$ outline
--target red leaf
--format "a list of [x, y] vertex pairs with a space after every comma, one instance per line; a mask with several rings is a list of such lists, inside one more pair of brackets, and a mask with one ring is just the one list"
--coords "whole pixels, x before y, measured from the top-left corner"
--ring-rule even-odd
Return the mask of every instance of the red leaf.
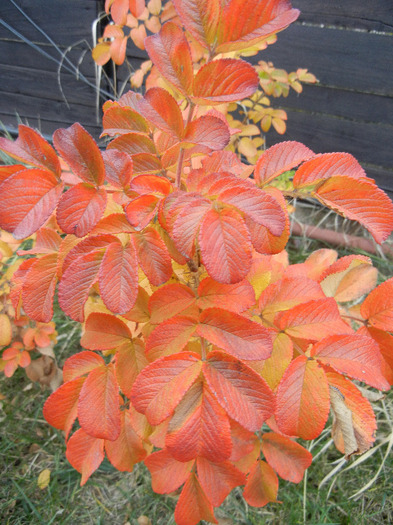
[[268, 193], [255, 188], [243, 189], [233, 187], [224, 190], [218, 196], [218, 200], [222, 201], [236, 207], [259, 225], [264, 226], [268, 229], [270, 233], [276, 236], [280, 236], [284, 231], [286, 220], [286, 216], [284, 211], [277, 199]]
[[389, 390], [389, 384], [383, 376], [381, 370], [381, 358], [378, 346], [371, 338], [355, 334], [344, 336], [337, 335], [326, 338], [314, 345], [311, 351], [311, 355], [321, 363], [331, 367], [338, 372], [353, 378], [364, 382], [380, 390]]
[[79, 237], [83, 237], [92, 230], [101, 218], [105, 210], [107, 198], [106, 190], [102, 188], [95, 188], [82, 182], [68, 190], [61, 198], [57, 211], [56, 218], [61, 229], [66, 233], [73, 234]]
[[361, 314], [364, 319], [367, 319], [369, 324], [374, 327], [383, 330], [393, 332], [393, 278], [392, 278], [382, 283], [369, 294], [361, 305]]
[[217, 308], [210, 308], [202, 312], [200, 316], [200, 320], [197, 330], [197, 334], [239, 359], [246, 360], [260, 360], [267, 359], [270, 355], [272, 351], [272, 338], [270, 333], [266, 328], [255, 322], [247, 319], [238, 314]]
[[106, 307], [111, 311], [118, 314], [123, 314], [129, 311], [134, 305], [136, 301], [138, 290], [138, 263], [135, 248], [132, 241], [124, 248], [121, 243], [116, 243], [110, 244], [106, 251], [101, 264], [99, 272], [99, 286], [101, 296]]
[[380, 244], [387, 239], [393, 229], [393, 204], [389, 197], [380, 189], [376, 185], [372, 180], [364, 179], [354, 180], [348, 177], [334, 176], [329, 179], [316, 191], [315, 196], [326, 206], [341, 214], [345, 217], [358, 222], [370, 232], [376, 242]]
[[211, 523], [218, 523], [214, 516], [213, 508], [194, 473], [191, 473], [185, 484], [178, 500], [175, 511], [175, 520], [177, 525], [197, 525], [201, 520], [205, 520]]
[[149, 137], [135, 133], [128, 133], [116, 138], [109, 143], [107, 147], [109, 151], [113, 149], [117, 150], [132, 156], [136, 154], [144, 153], [148, 153], [155, 154], [156, 152], [155, 146], [153, 141]]
[[193, 89], [193, 101], [200, 105], [210, 105], [238, 101], [253, 95], [257, 88], [259, 81], [258, 76], [254, 68], [249, 64], [241, 60], [227, 58], [211, 61], [201, 67], [195, 77]]
[[210, 276], [217, 281], [222, 283], [233, 284], [242, 281], [247, 274], [251, 266], [251, 246], [249, 233], [241, 216], [235, 210], [225, 209], [218, 211], [211, 209], [205, 215], [200, 228], [199, 237], [199, 241], [203, 262]]
[[53, 136], [53, 142], [57, 150], [71, 168], [73, 172], [85, 182], [98, 186], [103, 184], [105, 179], [105, 168], [101, 153], [96, 143], [89, 133], [77, 122], [67, 129], [58, 129]]
[[254, 176], [258, 185], [265, 185], [285, 172], [291, 170], [303, 162], [314, 156], [314, 153], [308, 148], [299, 142], [293, 141], [287, 141], [274, 145], [266, 150], [259, 159], [255, 167]]
[[169, 494], [179, 488], [188, 478], [195, 461], [184, 462], [180, 462], [174, 459], [166, 449], [163, 449], [148, 456], [145, 461], [145, 464], [149, 471], [152, 477], [152, 485], [153, 491], [159, 494]]
[[72, 435], [67, 444], [66, 456], [71, 465], [80, 473], [82, 474], [81, 485], [82, 487], [94, 471], [97, 470], [104, 458], [104, 440], [93, 437], [87, 434], [83, 429], [79, 429]]
[[333, 298], [327, 298], [325, 299], [315, 300], [300, 304], [284, 312], [278, 314], [275, 319], [275, 324], [280, 330], [285, 331], [289, 336], [312, 341], [317, 341], [325, 337], [332, 335], [353, 333], [353, 330], [342, 320], [336, 303]]
[[37, 232], [35, 241], [33, 249], [27, 250], [17, 250], [18, 255], [39, 254], [51, 254], [59, 251], [62, 240], [60, 236], [56, 231], [46, 227], [42, 227]]
[[279, 481], [272, 467], [262, 460], [258, 460], [253, 466], [248, 476], [246, 485], [244, 489], [243, 496], [248, 504], [255, 507], [262, 507], [268, 504], [268, 503], [277, 501], [277, 497]]
[[100, 137], [107, 135], [111, 137], [115, 135], [122, 135], [130, 132], [145, 133], [149, 133], [149, 126], [145, 118], [136, 111], [129, 107], [114, 106], [105, 111], [103, 117], [103, 132]]
[[207, 211], [211, 209], [211, 203], [202, 197], [197, 197], [193, 200], [186, 203], [178, 215], [173, 225], [173, 230], [172, 235], [177, 249], [183, 254], [189, 258], [191, 258], [193, 254], [195, 243], [200, 225]]
[[[292, 9], [289, 0], [279, 0], [272, 3], [267, 1], [253, 0], [232, 0], [226, 3], [223, 14], [223, 17], [219, 33], [219, 41], [215, 52], [222, 53], [232, 51], [237, 51], [251, 47], [268, 36], [284, 29], [298, 18], [300, 12], [296, 9]], [[250, 16], [244, 16], [245, 13], [250, 14]]]
[[288, 367], [279, 385], [276, 400], [277, 405], [275, 417], [280, 431], [290, 436], [298, 436], [304, 439], [314, 439], [320, 435], [326, 423], [329, 413], [330, 404], [328, 383], [325, 374], [316, 361], [308, 359], [304, 356], [298, 356]]
[[147, 454], [141, 439], [136, 433], [133, 428], [130, 416], [128, 411], [124, 411], [120, 413], [121, 428], [120, 433], [117, 439], [113, 441], [105, 440], [105, 449], [108, 459], [117, 470], [124, 472], [132, 472], [134, 465], [144, 459]]
[[137, 411], [144, 413], [152, 425], [158, 425], [170, 416], [185, 394], [196, 380], [200, 373], [202, 365], [198, 355], [187, 352], [172, 355], [157, 360], [144, 369], [141, 372], [133, 386], [130, 400]]
[[120, 319], [112, 315], [103, 313], [94, 312], [89, 315], [86, 321], [84, 328], [84, 332], [81, 339], [80, 344], [84, 347], [90, 350], [106, 350], [113, 349], [131, 340], [132, 336], [130, 331], [126, 324]]
[[366, 177], [366, 173], [355, 158], [350, 153], [327, 153], [316, 155], [303, 164], [297, 171], [293, 179], [293, 184], [295, 188], [299, 188], [314, 185], [321, 181], [338, 175], [347, 177], [358, 180]]
[[112, 149], [109, 149], [102, 154], [105, 166], [106, 178], [109, 183], [121, 188], [125, 188], [129, 185], [133, 172], [133, 167], [132, 158], [126, 153]]
[[[71, 264], [77, 260], [83, 255], [94, 252], [100, 249], [105, 249], [110, 244], [114, 242], [118, 242], [118, 238], [113, 235], [107, 235], [103, 234], [103, 235], [92, 236], [92, 235], [82, 240], [77, 239], [70, 236], [66, 237], [60, 249], [59, 258], [59, 266], [62, 266], [62, 273], [64, 274]], [[70, 246], [65, 242], [68, 238], [70, 241]], [[63, 253], [63, 247], [67, 253]], [[62, 259], [65, 261], [61, 264]]]
[[146, 228], [142, 233], [133, 235], [138, 257], [139, 263], [143, 271], [153, 286], [158, 286], [166, 282], [172, 276], [172, 267], [171, 260], [165, 245], [157, 231], [152, 228]]
[[46, 255], [36, 260], [28, 272], [24, 280], [22, 294], [24, 310], [28, 316], [37, 321], [45, 323], [50, 322], [53, 316], [53, 301], [57, 280], [57, 253]]
[[241, 472], [229, 461], [225, 461], [218, 464], [210, 462], [209, 460], [201, 457], [197, 459], [197, 467], [198, 477], [201, 485], [211, 503], [216, 507], [220, 506], [234, 487], [245, 484], [245, 475]]
[[178, 283], [173, 283], [161, 287], [153, 293], [149, 301], [149, 310], [151, 314], [151, 321], [153, 324], [157, 324], [180, 314], [187, 315], [187, 313], [183, 313], [196, 304], [196, 298], [194, 293], [188, 286]]
[[185, 95], [191, 93], [193, 80], [193, 67], [191, 59], [190, 47], [180, 27], [171, 22], [168, 22], [162, 26], [160, 32], [145, 39], [145, 47], [151, 60], [163, 76]]
[[0, 185], [8, 178], [12, 175], [20, 171], [25, 170], [26, 170], [26, 166], [18, 164], [14, 164], [16, 165], [12, 165], [0, 166]]
[[282, 478], [295, 483], [299, 483], [303, 479], [304, 471], [312, 464], [312, 454], [306, 449], [299, 444], [286, 437], [276, 433], [265, 433], [262, 438], [262, 451], [267, 461]]
[[70, 265], [63, 275], [58, 288], [58, 296], [61, 309], [74, 320], [82, 323], [84, 319], [84, 306], [87, 300], [91, 286], [97, 281], [99, 269], [104, 253], [101, 251], [94, 251], [80, 257]]
[[195, 318], [183, 316], [177, 316], [165, 321], [157, 326], [150, 335], [146, 342], [146, 351], [150, 360], [152, 360], [177, 352], [182, 351], [195, 332], [197, 323]]
[[0, 227], [5, 230], [12, 233], [16, 239], [22, 239], [28, 237], [38, 230], [48, 219], [56, 207], [63, 189], [63, 184], [59, 183], [55, 175], [50, 172], [38, 169], [24, 169], [13, 174], [1, 183], [0, 218]]
[[65, 431], [67, 440], [70, 431], [77, 416], [77, 408], [80, 391], [85, 380], [85, 377], [79, 377], [67, 382], [62, 385], [54, 392], [50, 396], [46, 401], [43, 408], [43, 413], [44, 417], [49, 424], [58, 429]]
[[228, 417], [206, 385], [200, 380], [192, 385], [178, 405], [170, 422], [165, 442], [166, 446], [175, 459], [185, 462], [199, 457], [203, 457], [212, 461], [220, 462], [230, 458], [232, 447], [230, 428]]
[[248, 281], [242, 281], [236, 284], [226, 284], [218, 283], [208, 276], [200, 284], [198, 288], [198, 305], [200, 309], [212, 308], [212, 307], [225, 309], [236, 313], [240, 313], [248, 309], [255, 304], [255, 295], [254, 290]]
[[230, 140], [229, 128], [227, 124], [217, 117], [206, 115], [193, 120], [186, 128], [184, 136], [184, 142], [204, 146], [212, 150], [222, 150], [227, 146]]
[[255, 431], [260, 429], [264, 421], [269, 418], [274, 409], [274, 397], [272, 392], [265, 382], [257, 373], [240, 361], [228, 355], [218, 352], [213, 352], [204, 364], [203, 372], [206, 380], [217, 400], [231, 418], [250, 431]]
[[83, 351], [78, 353], [71, 356], [65, 361], [63, 369], [63, 378], [65, 382], [70, 381], [74, 379], [82, 376], [89, 373], [96, 368], [106, 364], [103, 359], [100, 355], [93, 352], [87, 351]]
[[113, 365], [97, 367], [90, 372], [84, 384], [80, 393], [78, 407], [78, 417], [81, 427], [90, 435], [98, 438], [107, 439], [113, 441], [117, 439], [120, 433], [119, 387], [117, 383]]
[[210, 48], [216, 38], [216, 34], [221, 13], [221, 9], [220, 0], [173, 0], [173, 4], [184, 26], [201, 45], [206, 48]]
[[129, 202], [125, 209], [126, 216], [129, 223], [137, 230], [141, 230], [144, 228], [152, 221], [156, 214], [157, 206], [159, 199], [156, 195], [142, 195]]
[[56, 175], [60, 177], [61, 170], [60, 163], [57, 154], [49, 143], [36, 131], [24, 125], [20, 124], [18, 128], [19, 136], [15, 141], [4, 138], [0, 138], [0, 150], [4, 151], [8, 155], [16, 159], [34, 167], [47, 169]]
[[393, 335], [386, 332], [370, 326], [361, 328], [357, 333], [359, 334], [366, 335], [373, 338], [378, 345], [382, 358], [382, 372], [384, 376], [389, 382], [393, 386], [393, 354], [392, 350], [393, 346]]
[[183, 116], [176, 100], [169, 92], [162, 88], [158, 87], [153, 87], [147, 91], [144, 98], [139, 103], [140, 110], [143, 115], [158, 128], [177, 137], [178, 139], [182, 138], [184, 130]]

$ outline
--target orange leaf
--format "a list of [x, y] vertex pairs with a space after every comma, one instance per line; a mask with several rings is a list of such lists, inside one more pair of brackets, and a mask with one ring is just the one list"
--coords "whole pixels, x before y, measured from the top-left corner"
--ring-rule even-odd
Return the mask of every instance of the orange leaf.
[[146, 38], [145, 43], [145, 47], [151, 60], [166, 80], [170, 82], [181, 92], [186, 95], [191, 93], [193, 80], [193, 65], [192, 65], [190, 48], [188, 43], [181, 28], [172, 22], [168, 22], [162, 26], [159, 33]]
[[84, 377], [78, 377], [70, 381], [66, 382], [62, 385], [54, 392], [50, 396], [46, 401], [43, 408], [43, 414], [47, 422], [55, 428], [65, 431], [67, 440], [70, 431], [77, 416], [77, 409], [80, 391], [86, 378]]
[[151, 321], [153, 324], [157, 324], [170, 318], [180, 314], [187, 315], [187, 310], [196, 304], [196, 298], [194, 293], [188, 286], [178, 283], [174, 283], [163, 286], [154, 292], [149, 301], [149, 310], [151, 314]]
[[201, 67], [195, 77], [193, 89], [193, 101], [200, 105], [210, 105], [237, 101], [249, 97], [254, 94], [258, 86], [258, 76], [254, 68], [249, 64], [241, 60], [228, 58], [211, 61]]
[[276, 474], [270, 465], [269, 465], [264, 461], [258, 460], [253, 466], [248, 476], [246, 485], [244, 489], [243, 496], [248, 504], [255, 507], [262, 507], [268, 504], [268, 503], [277, 501], [277, 497], [279, 481]]
[[166, 282], [172, 276], [172, 269], [171, 260], [165, 245], [157, 231], [152, 228], [146, 228], [142, 233], [134, 234], [133, 238], [136, 247], [139, 263], [143, 271], [153, 286], [158, 286]]
[[16, 239], [22, 239], [30, 236], [42, 226], [50, 216], [56, 207], [63, 189], [63, 184], [59, 182], [55, 175], [48, 171], [40, 169], [23, 169], [7, 177], [4, 181], [0, 183], [1, 192], [0, 209], [0, 228], [12, 233]]
[[[340, 375], [334, 372], [327, 371], [326, 376], [330, 385], [339, 391], [343, 398], [344, 403], [352, 413], [352, 422], [354, 434], [357, 442], [358, 448], [357, 453], [361, 454], [370, 448], [375, 440], [375, 432], [377, 428], [376, 422], [373, 410], [368, 400], [364, 398], [354, 384]], [[335, 444], [340, 452], [346, 453], [344, 445], [343, 437], [339, 428], [333, 428], [333, 436]]]
[[236, 468], [231, 462], [227, 461], [221, 462], [218, 464], [201, 457], [197, 459], [197, 469], [199, 482], [211, 503], [216, 507], [220, 506], [234, 487], [245, 484], [245, 475]]
[[321, 363], [331, 367], [338, 372], [353, 378], [364, 382], [380, 390], [389, 390], [389, 384], [383, 376], [381, 370], [381, 358], [378, 346], [371, 338], [356, 334], [350, 335], [336, 335], [325, 338], [314, 345], [311, 351], [311, 355]]
[[59, 303], [62, 310], [74, 320], [82, 323], [84, 319], [84, 306], [87, 300], [90, 288], [97, 281], [99, 269], [104, 253], [99, 251], [93, 251], [82, 256], [77, 259], [68, 267], [59, 284], [58, 293]]
[[173, 0], [173, 4], [184, 26], [203, 47], [208, 48], [213, 44], [215, 38], [221, 12], [220, 0]]
[[364, 319], [367, 319], [370, 325], [381, 330], [392, 331], [393, 333], [393, 278], [392, 278], [382, 283], [369, 294], [361, 305], [361, 314]]
[[257, 373], [240, 361], [228, 355], [218, 352], [212, 352], [204, 365], [203, 373], [206, 380], [217, 400], [231, 418], [250, 431], [255, 431], [261, 428], [263, 423], [272, 413], [274, 409], [274, 400], [273, 393], [265, 382]]
[[89, 133], [78, 123], [74, 123], [70, 128], [56, 130], [53, 136], [53, 142], [57, 150], [63, 158], [69, 165], [74, 173], [85, 182], [98, 186], [103, 184], [105, 179], [105, 168], [101, 153], [96, 143]]
[[229, 421], [227, 416], [207, 386], [200, 380], [193, 384], [178, 405], [170, 421], [165, 442], [166, 446], [175, 459], [185, 462], [199, 457], [203, 457], [215, 462], [220, 462], [230, 458], [232, 446]]
[[244, 280], [236, 284], [226, 284], [218, 283], [209, 277], [200, 282], [198, 289], [198, 304], [199, 308], [203, 309], [215, 307], [231, 311], [236, 313], [240, 313], [248, 309], [255, 304], [255, 294], [253, 289], [249, 282]]
[[175, 316], [161, 323], [155, 328], [146, 341], [146, 350], [149, 360], [153, 360], [176, 352], [182, 351], [195, 332], [197, 323], [197, 319], [186, 316]]
[[93, 352], [89, 351], [83, 351], [78, 353], [71, 356], [65, 361], [63, 369], [63, 378], [65, 382], [71, 381], [71, 380], [89, 373], [96, 368], [101, 366], [105, 364], [103, 358], [99, 355]]
[[124, 411], [120, 413], [121, 428], [120, 433], [117, 439], [113, 441], [105, 440], [105, 449], [108, 459], [117, 470], [124, 472], [132, 472], [134, 465], [144, 459], [147, 454], [141, 439], [133, 429], [131, 419], [128, 411]]
[[202, 365], [198, 355], [189, 352], [185, 352], [170, 356], [164, 357], [155, 361], [151, 364], [142, 370], [133, 386], [130, 399], [137, 411], [144, 413], [152, 425], [158, 425], [170, 416], [185, 394], [196, 380], [200, 373]]
[[102, 153], [105, 166], [106, 180], [117, 187], [124, 188], [129, 185], [133, 172], [133, 167], [132, 158], [127, 154], [123, 152], [110, 149]]
[[57, 210], [56, 218], [61, 229], [66, 233], [73, 234], [79, 237], [83, 237], [93, 229], [101, 218], [105, 210], [107, 198], [106, 190], [103, 188], [96, 188], [88, 184], [82, 183], [74, 186], [62, 195]]
[[149, 126], [145, 118], [136, 111], [129, 107], [113, 106], [104, 112], [103, 119], [103, 132], [100, 136], [105, 136], [107, 135], [111, 137], [115, 135], [123, 135], [130, 132], [149, 133]]
[[113, 441], [117, 439], [120, 433], [119, 388], [117, 382], [113, 365], [98, 367], [91, 371], [83, 385], [80, 393], [78, 407], [78, 417], [81, 427], [91, 436]]
[[114, 243], [110, 244], [106, 251], [101, 264], [99, 272], [99, 286], [101, 296], [106, 307], [111, 311], [118, 314], [123, 314], [129, 311], [134, 305], [136, 301], [138, 290], [138, 262], [135, 248], [131, 240], [124, 248], [121, 243]]
[[326, 206], [341, 214], [345, 217], [358, 222], [370, 232], [376, 242], [380, 244], [387, 239], [393, 229], [393, 204], [389, 197], [380, 189], [376, 185], [371, 179], [354, 180], [348, 177], [334, 176], [329, 179], [315, 192], [315, 196]]
[[52, 253], [44, 256], [36, 260], [29, 270], [24, 280], [22, 294], [24, 310], [28, 316], [37, 321], [47, 323], [53, 318], [53, 301], [57, 280], [57, 253]]
[[198, 335], [205, 338], [213, 344], [224, 350], [239, 359], [246, 360], [259, 360], [266, 359], [270, 356], [272, 349], [272, 340], [270, 332], [259, 324], [249, 320], [235, 313], [217, 308], [210, 308], [205, 310], [201, 313], [199, 323], [196, 331]]
[[35, 167], [48, 170], [57, 176], [60, 176], [61, 170], [59, 159], [55, 151], [49, 143], [36, 131], [20, 123], [18, 129], [18, 138], [15, 140], [10, 140], [6, 138], [0, 138], [0, 149], [13, 158]]
[[152, 477], [152, 487], [154, 491], [159, 494], [168, 494], [178, 489], [188, 478], [195, 461], [184, 462], [176, 461], [166, 449], [163, 449], [148, 456], [145, 461], [145, 464], [149, 471]]
[[128, 342], [132, 338], [130, 330], [122, 320], [112, 315], [103, 313], [94, 312], [89, 315], [86, 321], [83, 334], [80, 342], [83, 347], [92, 350], [106, 350], [116, 348], [122, 344]]
[[294, 141], [287, 141], [275, 145], [266, 150], [259, 159], [255, 167], [254, 177], [258, 185], [263, 185], [267, 184], [279, 176], [283, 173], [291, 170], [314, 155], [312, 151], [301, 143]]
[[249, 238], [249, 233], [243, 220], [239, 213], [234, 210], [229, 209], [225, 209], [218, 211], [211, 209], [205, 215], [200, 228], [199, 237], [199, 241], [203, 262], [210, 276], [219, 282], [229, 284], [233, 284], [239, 282], [245, 278], [251, 266], [251, 246]]
[[267, 461], [282, 478], [295, 483], [299, 483], [303, 479], [304, 471], [312, 464], [312, 456], [310, 452], [299, 444], [282, 435], [275, 433], [265, 433], [262, 438], [262, 451]]
[[71, 465], [80, 473], [82, 474], [81, 485], [82, 487], [94, 471], [97, 470], [104, 458], [104, 440], [89, 435], [82, 429], [78, 429], [71, 437], [67, 443], [66, 456]]
[[197, 525], [201, 520], [205, 520], [211, 523], [218, 523], [214, 516], [213, 508], [201, 486], [195, 474], [191, 473], [186, 482], [181, 493], [175, 509], [175, 520], [177, 525]]
[[304, 439], [315, 439], [322, 431], [328, 418], [330, 405], [328, 383], [325, 374], [316, 361], [308, 359], [304, 356], [298, 356], [288, 367], [279, 385], [277, 395], [276, 421], [281, 432], [290, 436], [298, 436]]
[[333, 298], [327, 298], [325, 299], [315, 300], [300, 304], [284, 312], [277, 314], [275, 319], [275, 323], [280, 330], [285, 331], [289, 336], [312, 341], [316, 341], [328, 336], [338, 334], [349, 334], [354, 331], [342, 320], [336, 303]]
[[222, 150], [227, 146], [230, 140], [230, 137], [228, 125], [219, 118], [209, 115], [204, 115], [192, 121], [187, 127], [184, 134], [184, 142], [206, 147], [212, 150]]
[[378, 345], [382, 358], [382, 372], [384, 376], [389, 382], [393, 386], [393, 354], [392, 350], [393, 346], [393, 335], [379, 329], [369, 326], [371, 327], [363, 327], [356, 333], [366, 335], [373, 338]]
[[109, 143], [107, 149], [110, 150], [114, 149], [125, 153], [132, 156], [137, 154], [144, 153], [149, 153], [153, 154], [156, 153], [154, 142], [147, 136], [136, 133], [128, 133], [116, 138]]
[[140, 101], [139, 106], [141, 113], [158, 128], [175, 136], [179, 139], [182, 138], [184, 130], [183, 116], [176, 100], [169, 92], [162, 88], [158, 87], [153, 87], [147, 91], [144, 98]]
[[293, 184], [295, 188], [299, 188], [314, 185], [321, 181], [338, 175], [347, 177], [353, 179], [358, 180], [366, 177], [366, 173], [355, 158], [350, 153], [326, 153], [316, 155], [305, 162], [297, 171], [293, 179]]
[[262, 376], [272, 390], [276, 389], [286, 369], [292, 360], [293, 354], [293, 345], [290, 337], [283, 333], [278, 333], [273, 342], [273, 349], [270, 357], [263, 362]]
[[132, 387], [139, 373], [149, 364], [144, 351], [144, 347], [142, 343], [139, 339], [135, 339], [122, 344], [119, 348], [116, 354], [115, 366], [116, 376], [118, 382], [121, 390], [127, 397], [130, 397]]
[[195, 243], [200, 225], [206, 214], [211, 208], [211, 203], [202, 197], [196, 195], [193, 200], [187, 202], [187, 203], [178, 214], [173, 226], [172, 236], [177, 248], [181, 253], [190, 258], [192, 257], [194, 251]]

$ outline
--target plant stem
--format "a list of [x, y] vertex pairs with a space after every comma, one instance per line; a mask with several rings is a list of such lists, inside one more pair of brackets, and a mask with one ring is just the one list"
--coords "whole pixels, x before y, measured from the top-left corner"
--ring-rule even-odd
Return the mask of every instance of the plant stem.
[[[180, 189], [181, 183], [181, 176], [184, 158], [184, 150], [182, 147], [180, 151], [179, 158], [177, 168], [175, 186], [176, 184], [176, 188]], [[185, 127], [186, 129], [188, 125], [191, 122], [195, 106], [190, 100], [189, 106], [189, 110]]]

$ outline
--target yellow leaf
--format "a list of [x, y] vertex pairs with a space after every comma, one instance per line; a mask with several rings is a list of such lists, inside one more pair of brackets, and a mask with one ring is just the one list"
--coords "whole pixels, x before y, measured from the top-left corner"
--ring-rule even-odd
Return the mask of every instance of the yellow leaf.
[[238, 151], [246, 157], [251, 157], [256, 155], [257, 151], [257, 150], [252, 140], [248, 137], [243, 137], [239, 142]]
[[6, 314], [0, 314], [0, 346], [6, 346], [10, 344], [11, 343], [12, 335], [12, 327], [11, 322], [9, 318]]
[[150, 0], [147, 5], [148, 10], [149, 10], [152, 15], [159, 15], [161, 11], [162, 4], [161, 0]]
[[39, 475], [38, 477], [37, 484], [40, 489], [43, 490], [48, 487], [48, 486], [50, 482], [50, 477], [51, 471], [48, 469], [44, 469]]
[[249, 137], [254, 135], [258, 135], [260, 134], [260, 130], [259, 129], [256, 125], [250, 124], [248, 125], [244, 125], [240, 134], [240, 136], [245, 136]]
[[272, 121], [273, 126], [277, 132], [277, 133], [282, 134], [284, 134], [286, 130], [286, 125], [284, 121], [279, 118], [273, 118]]

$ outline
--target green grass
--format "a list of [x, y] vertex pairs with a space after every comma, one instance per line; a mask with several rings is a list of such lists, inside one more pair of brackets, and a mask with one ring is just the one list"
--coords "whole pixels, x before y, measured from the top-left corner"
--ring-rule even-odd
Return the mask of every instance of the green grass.
[[[0, 402], [0, 525], [38, 524], [77, 525], [138, 525], [137, 519], [142, 515], [148, 516], [153, 525], [174, 525], [173, 512], [177, 498], [157, 495], [151, 489], [149, 475], [144, 465], [137, 465], [133, 473], [119, 473], [106, 460], [83, 488], [79, 486], [80, 476], [66, 461], [64, 439], [61, 433], [48, 426], [42, 415], [42, 407], [50, 392], [29, 381], [21, 369], [10, 379], [0, 378], [0, 392], [4, 398]], [[283, 502], [269, 505], [262, 509], [249, 508], [242, 498], [241, 488], [235, 489], [216, 513], [221, 525], [281, 525], [310, 524], [367, 525], [393, 523], [393, 462], [390, 457], [384, 459], [388, 444], [373, 448], [373, 452], [366, 460], [350, 470], [344, 468], [319, 489], [320, 482], [330, 473], [341, 456], [330, 441], [330, 432], [328, 428], [317, 441], [303, 444], [312, 448], [313, 456], [319, 455], [308, 471], [306, 479], [298, 485], [280, 481], [279, 499]], [[79, 325], [69, 320], [57, 307], [55, 320], [59, 331], [59, 340], [55, 350], [60, 366], [69, 355], [78, 351], [79, 337]], [[389, 394], [385, 399], [374, 405], [378, 421], [377, 445], [393, 434], [393, 395]], [[312, 250], [322, 246], [312, 242], [306, 253], [292, 240], [289, 249], [291, 262], [301, 262]], [[37, 485], [38, 475], [45, 469], [52, 471], [49, 486], [42, 490]], [[356, 499], [350, 498], [371, 479], [382, 464], [381, 472], [371, 487]], [[373, 256], [373, 262], [380, 269], [382, 276], [389, 275], [389, 262]]]

